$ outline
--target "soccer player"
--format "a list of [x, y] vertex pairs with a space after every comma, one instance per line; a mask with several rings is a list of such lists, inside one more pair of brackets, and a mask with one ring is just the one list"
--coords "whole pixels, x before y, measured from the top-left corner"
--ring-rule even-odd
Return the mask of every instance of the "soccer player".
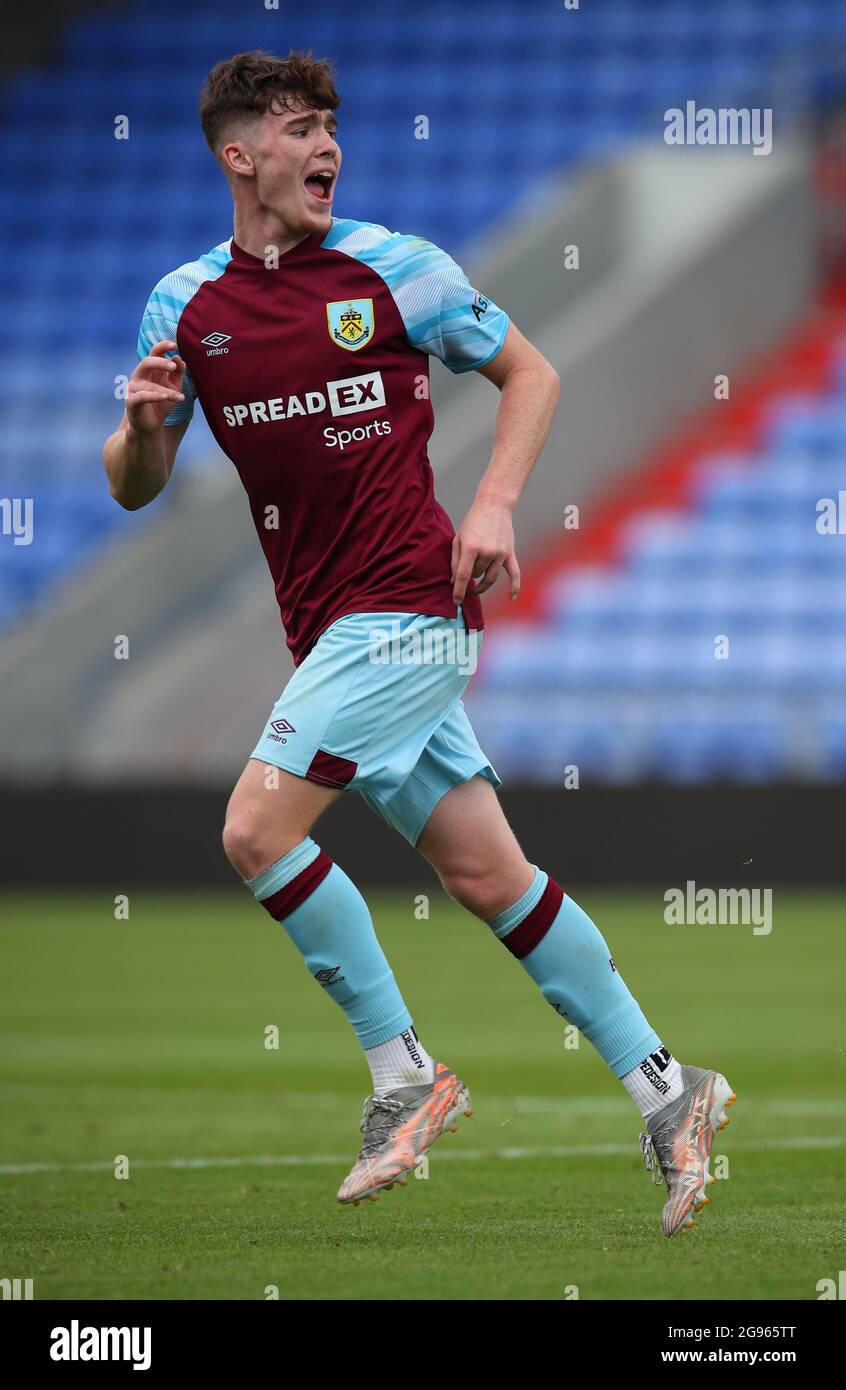
[[[350, 878], [310, 838], [316, 819], [345, 791], [354, 790], [434, 866], [447, 893], [482, 920], [536, 982], [544, 999], [590, 1040], [642, 1111], [646, 1166], [668, 1185], [663, 1234], [684, 1231], [705, 1201], [711, 1140], [734, 1096], [722, 1074], [678, 1064], [624, 985], [598, 928], [548, 873], [527, 861], [497, 801], [498, 778], [476, 740], [461, 700], [482, 640], [481, 595], [504, 575], [513, 599], [521, 587], [512, 524], [513, 509], [546, 438], [558, 397], [557, 373], [494, 302], [474, 289], [450, 255], [424, 239], [331, 213], [341, 162], [336, 115], [339, 99], [329, 64], [295, 51], [285, 60], [252, 51], [216, 65], [199, 102], [203, 130], [234, 197], [234, 236], [160, 280], [145, 310], [122, 423], [103, 448], [111, 494], [130, 511], [149, 504], [166, 484], [197, 399], [221, 448], [238, 470], [273, 581], [295, 667], [233, 792], [224, 827], [224, 851], [255, 897], [290, 936], [312, 975], [346, 1013], [371, 1067], [372, 1093], [364, 1103], [361, 1152], [337, 1194], [342, 1204], [371, 1198], [405, 1178], [444, 1130], [470, 1111], [470, 1095], [459, 1075], [427, 1052], [377, 939], [366, 903]], [[500, 390], [491, 460], [457, 534], [435, 498], [426, 445], [434, 424], [428, 389], [428, 355], [437, 355], [453, 372], [478, 371]]]

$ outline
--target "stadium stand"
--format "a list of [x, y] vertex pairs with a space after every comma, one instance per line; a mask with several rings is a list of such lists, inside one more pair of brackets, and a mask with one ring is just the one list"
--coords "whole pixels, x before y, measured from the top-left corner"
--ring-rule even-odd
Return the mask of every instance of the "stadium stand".
[[760, 782], [798, 777], [837, 780], [846, 775], [846, 723], [841, 706], [846, 667], [846, 499], [842, 461], [846, 436], [846, 292], [842, 286], [755, 373], [627, 478], [617, 493], [595, 504], [582, 535], [571, 531], [530, 577], [524, 604], [533, 620], [510, 623], [505, 612], [487, 641], [482, 670], [469, 703], [480, 738], [502, 774], [560, 784], [569, 766], [591, 781], [620, 782], [653, 778], [698, 783], [715, 779]]
[[[53, 61], [7, 79], [0, 114], [9, 182], [0, 202], [7, 252], [1, 259], [6, 330], [0, 365], [6, 390], [0, 412], [0, 496], [33, 498], [39, 544], [0, 547], [0, 626], [10, 626], [150, 520], [122, 514], [106, 495], [98, 462], [102, 439], [114, 423], [122, 379], [134, 361], [134, 330], [151, 287], [165, 271], [221, 240], [230, 224], [226, 189], [203, 148], [185, 90], [196, 90], [213, 61], [240, 48], [304, 46], [336, 56], [345, 100], [342, 131], [347, 161], [340, 211], [427, 235], [457, 254], [523, 199], [540, 199], [552, 179], [659, 127], [662, 111], [694, 91], [700, 103], [762, 100], [777, 87], [781, 112], [807, 104], [826, 73], [839, 31], [846, 35], [846, 12], [821, 1], [722, 0], [705, 8], [694, 0], [591, 6], [568, 12], [555, 0], [524, 6], [502, 0], [459, 6], [436, 0], [419, 13], [378, 0], [341, 11], [332, 7], [247, 12], [218, 0], [168, 14], [148, 2], [78, 20], [69, 26]], [[203, 469], [215, 451], [199, 421], [182, 447], [180, 470]], [[408, 131], [423, 114], [430, 134], [408, 158]], [[433, 65], [421, 37], [434, 29], [442, 35], [437, 67]], [[126, 139], [114, 123], [127, 117]], [[438, 136], [448, 127], [449, 148]]]

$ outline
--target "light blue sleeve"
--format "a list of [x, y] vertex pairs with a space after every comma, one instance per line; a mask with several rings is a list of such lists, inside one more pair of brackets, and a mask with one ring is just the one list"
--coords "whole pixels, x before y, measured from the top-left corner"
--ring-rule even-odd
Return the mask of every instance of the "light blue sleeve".
[[[148, 354], [154, 343], [167, 339], [176, 342], [179, 322], [182, 313], [201, 285], [222, 276], [231, 260], [231, 239], [218, 245], [195, 261], [185, 264], [166, 276], [157, 284], [149, 298], [141, 323], [137, 347], [139, 361]], [[197, 393], [194, 384], [186, 370], [182, 390], [186, 400], [177, 404], [163, 422], [168, 426], [191, 420]]]
[[[185, 304], [180, 297], [175, 297], [170, 275], [161, 280], [150, 296], [142, 318], [137, 345], [138, 361], [147, 356], [155, 343], [167, 339], [177, 342], [178, 321]], [[168, 426], [190, 421], [192, 417], [196, 398], [196, 390], [186, 369], [182, 387], [185, 400], [176, 404], [163, 423]], [[177, 355], [174, 349], [168, 356]]]
[[438, 357], [455, 374], [484, 366], [495, 357], [502, 347], [510, 319], [503, 310], [473, 287], [462, 269], [445, 251], [423, 238], [394, 232], [375, 224], [338, 220], [324, 245], [351, 255], [371, 266], [387, 283], [404, 323], [409, 341], [420, 350]]
[[443, 250], [422, 238], [397, 235], [386, 253], [385, 278], [404, 321], [409, 342], [424, 352], [437, 357], [455, 374], [484, 366], [496, 356], [503, 344], [509, 321], [507, 314], [492, 301], [473, 287], [461, 267]]

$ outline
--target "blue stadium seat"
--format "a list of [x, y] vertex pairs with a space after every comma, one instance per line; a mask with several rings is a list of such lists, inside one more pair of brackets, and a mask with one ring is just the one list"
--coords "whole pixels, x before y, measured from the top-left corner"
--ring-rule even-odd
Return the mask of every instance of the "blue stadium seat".
[[[573, 738], [594, 779], [620, 781], [634, 775], [697, 783], [717, 779], [762, 782], [798, 772], [832, 778], [846, 776], [846, 721], [831, 704], [846, 687], [846, 534], [822, 535], [817, 528], [819, 498], [839, 499], [846, 428], [846, 370], [836, 361], [829, 392], [786, 398], [770, 412], [758, 453], [712, 455], [696, 470], [686, 511], [646, 512], [625, 525], [620, 548], [623, 565], [566, 570], [549, 576], [541, 602], [539, 622], [494, 633], [470, 705], [481, 702], [493, 750], [500, 747], [498, 701], [544, 700], [543, 739], [524, 738], [519, 756], [504, 748], [512, 775], [541, 781], [550, 780], [550, 751]], [[626, 720], [596, 717], [599, 702], [625, 700]]]

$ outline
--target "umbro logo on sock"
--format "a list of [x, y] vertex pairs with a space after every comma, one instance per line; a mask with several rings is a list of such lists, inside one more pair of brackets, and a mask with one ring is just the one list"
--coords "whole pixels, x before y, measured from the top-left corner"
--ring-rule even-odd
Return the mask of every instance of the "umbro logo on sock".
[[322, 986], [327, 987], [344, 981], [345, 978], [337, 973], [341, 970], [339, 965], [334, 967], [321, 969], [316, 972], [314, 977]]

